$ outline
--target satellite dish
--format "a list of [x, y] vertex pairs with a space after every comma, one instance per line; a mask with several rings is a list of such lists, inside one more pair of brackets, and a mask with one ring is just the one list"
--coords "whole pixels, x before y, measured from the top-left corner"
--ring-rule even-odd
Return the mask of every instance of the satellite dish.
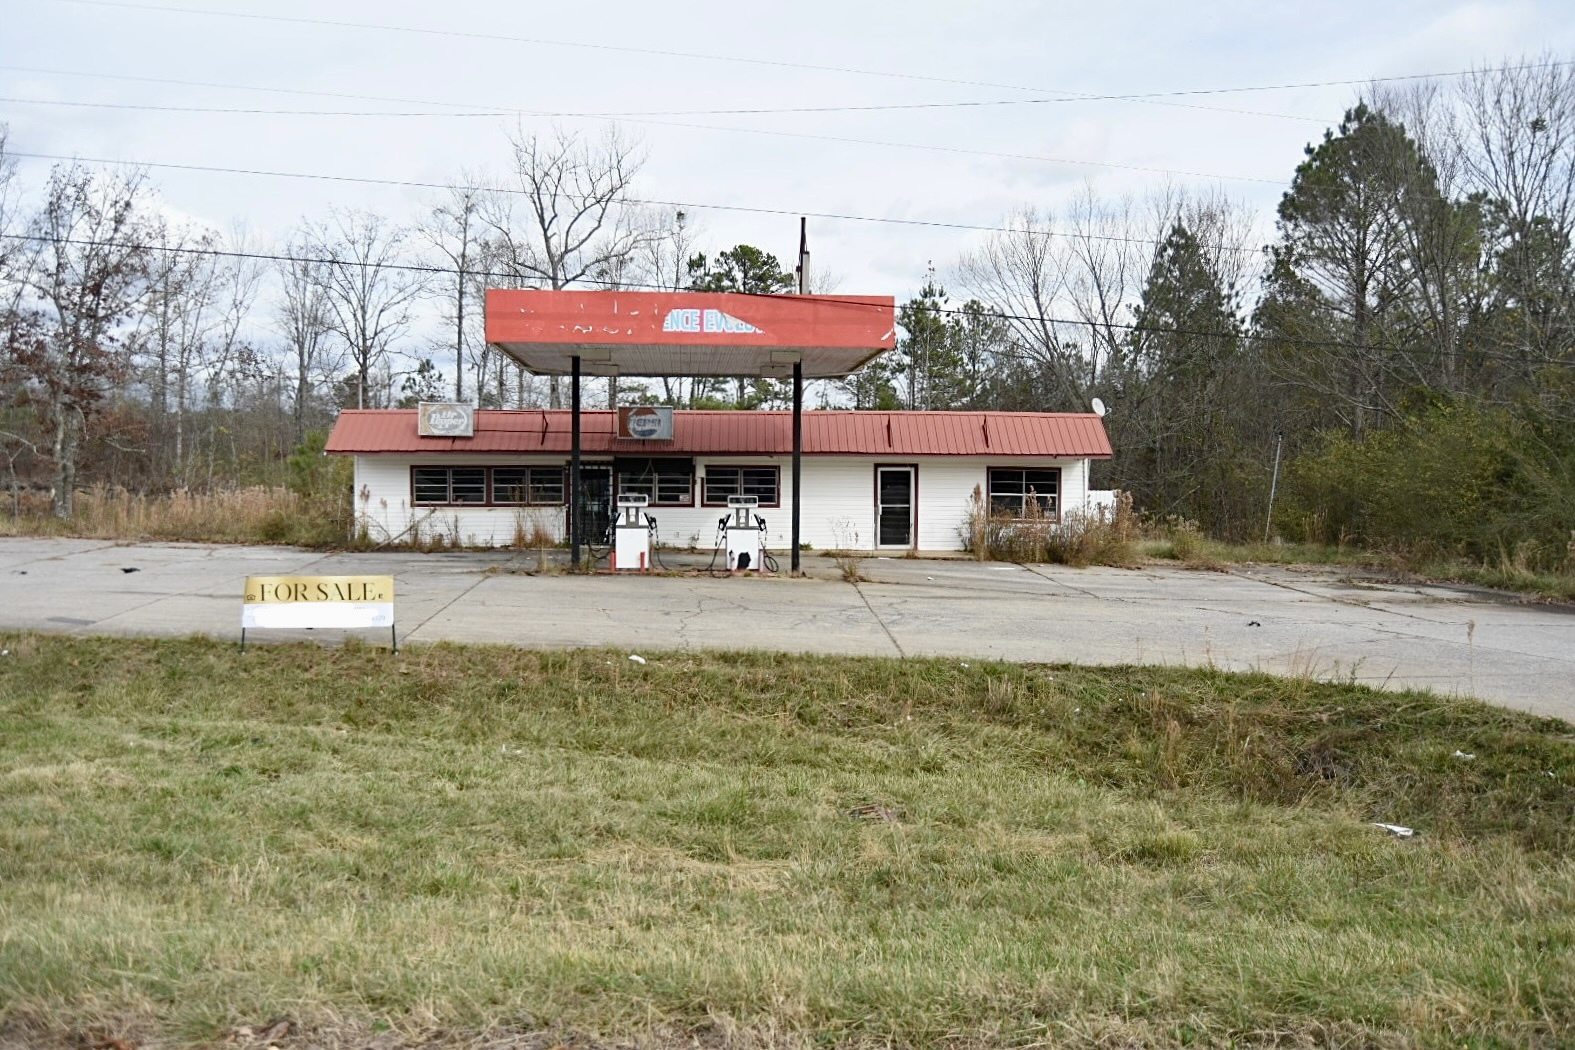
[[1102, 418], [1106, 415], [1107, 410], [1105, 405], [1101, 398], [1096, 397], [1092, 399], [1091, 406], [1094, 413], [1098, 416]]

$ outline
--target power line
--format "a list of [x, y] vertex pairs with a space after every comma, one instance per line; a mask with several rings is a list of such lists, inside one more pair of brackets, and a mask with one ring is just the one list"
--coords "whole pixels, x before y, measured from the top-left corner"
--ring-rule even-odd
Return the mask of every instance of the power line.
[[[665, 49], [485, 33], [471, 31], [394, 25], [247, 12], [219, 11], [125, 0], [57, 0], [57, 2], [116, 9], [139, 10], [403, 34], [424, 35], [499, 43], [515, 43], [791, 69], [974, 87], [986, 87], [1035, 93], [1065, 95], [1070, 100], [1108, 100], [1153, 101], [1167, 98], [1316, 88], [1461, 76], [1496, 71], [1491, 69], [1403, 75], [1352, 80], [1327, 80], [1240, 87], [1185, 89], [1114, 96], [1103, 96], [1065, 90], [889, 71]], [[1502, 67], [1498, 70], [1550, 67], [1571, 64], [1564, 60]]]
[[[892, 150], [920, 150], [929, 153], [946, 153], [977, 157], [993, 157], [999, 161], [1032, 161], [1041, 164], [1067, 164], [1079, 167], [1110, 168], [1124, 172], [1146, 172], [1152, 175], [1182, 175], [1188, 178], [1224, 179], [1233, 183], [1263, 183], [1279, 187], [1280, 180], [1249, 175], [1223, 175], [1207, 172], [1189, 172], [1180, 168], [1162, 168], [1139, 164], [1120, 164], [1114, 161], [1085, 161], [1076, 157], [1048, 157], [1030, 153], [999, 153], [993, 150], [968, 150], [962, 146], [943, 146], [922, 142], [889, 142], [877, 139], [853, 139], [844, 135], [824, 135], [798, 131], [774, 131], [768, 128], [719, 128], [713, 124], [694, 124], [665, 120], [632, 120], [637, 124], [654, 124], [663, 128], [683, 128], [689, 131], [720, 131], [743, 135], [771, 135], [780, 139], [807, 139], [816, 142], [835, 142], [858, 146], [883, 146]], [[198, 110], [160, 105], [134, 105], [121, 102], [63, 102], [41, 101], [43, 105], [78, 105], [108, 109], [174, 110], [178, 112], [276, 112], [278, 110]], [[368, 116], [432, 116], [436, 113], [363, 113]], [[462, 113], [466, 116], [509, 116], [513, 113]], [[321, 116], [353, 116], [357, 113], [316, 113]], [[66, 3], [84, 3], [88, 0], [60, 0]], [[0, 101], [33, 101], [33, 99], [0, 99]]]
[[16, 72], [145, 83], [184, 87], [214, 88], [223, 90], [242, 91], [375, 102], [470, 109], [488, 108], [476, 105], [435, 100], [412, 99], [400, 97], [321, 91], [282, 87], [237, 84], [75, 70], [65, 70], [17, 65], [0, 64], [0, 69]]
[[73, 100], [0, 97], [0, 103], [157, 112], [227, 115], [311, 116], [321, 117], [392, 118], [492, 118], [518, 115], [567, 116], [567, 114], [541, 114], [526, 110], [510, 111], [470, 111], [448, 112], [414, 111], [340, 111], [188, 106]]
[[[1159, 102], [1164, 93], [1093, 94], [1044, 98], [825, 106], [766, 107], [675, 110], [546, 111], [453, 102], [233, 84], [0, 64], [0, 70], [181, 86], [411, 104], [470, 110], [495, 109], [507, 113], [524, 113], [551, 118], [598, 119], [625, 119], [641, 117], [744, 115], [789, 115], [912, 111], [1042, 105], [1103, 101]], [[1327, 124], [1326, 118], [1180, 103], [1160, 103], [1198, 110]], [[316, 111], [303, 111], [314, 116]]]
[[[444, 276], [495, 278], [512, 281], [521, 279], [519, 274], [427, 264], [375, 263], [333, 257], [148, 244], [81, 238], [61, 238], [32, 234], [0, 234], [0, 238], [43, 244], [52, 244], [274, 262], [304, 263], [328, 266], [371, 268]], [[1261, 338], [1240, 332], [1152, 326], [1135, 322], [1093, 321], [1032, 314], [1014, 314], [986, 307], [986, 316], [997, 320], [1096, 330], [1113, 329], [1139, 334], [1172, 335], [1230, 340], [1266, 339], [1279, 344], [1364, 351], [1393, 352], [1393, 347], [1340, 340], [1274, 336]], [[635, 284], [587, 278], [581, 282], [610, 290], [657, 292], [680, 291], [651, 284]], [[832, 295], [816, 295], [816, 299], [855, 308], [881, 308], [862, 300]], [[1525, 359], [1509, 355], [1475, 351], [1468, 353], [1474, 358], [1523, 364]], [[964, 307], [937, 307], [933, 312], [949, 316], [962, 316], [971, 313]], [[1407, 349], [1405, 355], [1443, 358], [1444, 354], [1437, 350]], [[1575, 367], [1575, 359], [1549, 359], [1537, 364]], [[766, 293], [737, 293], [766, 298]], [[1038, 361], [1031, 353], [1020, 357]]]
[[[455, 118], [493, 117], [523, 115], [559, 119], [607, 120], [623, 119], [645, 123], [644, 118], [676, 116], [799, 115], [902, 111], [924, 111], [1048, 104], [1082, 100], [1072, 99], [1028, 99], [848, 106], [631, 111], [552, 111], [504, 108], [478, 111], [370, 111], [269, 109], [250, 107], [183, 106], [155, 104], [10, 97], [0, 97], [0, 102], [35, 105], [231, 115], [273, 115], [341, 117], [422, 117]], [[1260, 116], [1328, 124], [1324, 118], [1265, 113], [1241, 110], [1221, 110], [1214, 107], [1190, 107], [1245, 115]]]
[[[1036, 237], [1070, 237], [1101, 242], [1158, 246], [1165, 243], [1164, 239], [1126, 236], [1079, 231], [1045, 230], [933, 220], [909, 219], [811, 211], [800, 209], [702, 203], [644, 198], [628, 198], [629, 204], [690, 210], [705, 210], [779, 216], [799, 216], [831, 221], [860, 222], [970, 232], [1019, 234]], [[7, 156], [70, 163], [89, 163], [129, 167], [281, 178], [439, 191], [458, 190], [522, 195], [525, 191], [501, 186], [463, 185], [416, 180], [407, 180], [147, 161], [134, 161], [29, 152], [8, 151]], [[1201, 244], [1201, 249], [1256, 255], [1258, 248], [1230, 245]]]

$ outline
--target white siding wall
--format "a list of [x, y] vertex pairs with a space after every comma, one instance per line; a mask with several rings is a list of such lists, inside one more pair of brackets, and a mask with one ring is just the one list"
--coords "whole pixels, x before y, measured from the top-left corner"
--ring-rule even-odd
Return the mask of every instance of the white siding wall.
[[[1060, 467], [1062, 510], [1082, 507], [1087, 497], [1088, 461], [971, 457], [805, 457], [801, 539], [815, 549], [875, 549], [875, 466], [917, 465], [918, 549], [940, 551], [962, 549], [962, 525], [974, 487], [984, 487], [989, 466]], [[503, 457], [462, 459], [450, 456], [358, 456], [355, 460], [356, 508], [375, 541], [393, 537], [409, 540], [412, 524], [418, 522], [422, 534], [456, 535], [467, 545], [507, 545], [513, 541], [518, 521], [528, 533], [537, 522], [560, 538], [565, 530], [563, 508], [411, 507], [410, 467], [424, 465], [496, 466], [562, 464], [563, 460], [549, 457]], [[677, 547], [709, 548], [716, 543], [718, 519], [725, 514], [725, 507], [653, 507], [650, 513], [657, 519], [660, 542]], [[707, 462], [779, 466], [782, 505], [760, 510], [768, 525], [768, 545], [785, 550], [791, 543], [791, 456], [770, 457], [697, 457], [695, 499], [700, 500], [700, 477]]]
[[410, 472], [412, 466], [492, 466], [562, 464], [558, 458], [477, 457], [462, 460], [456, 457], [357, 456], [355, 460], [355, 487], [358, 524], [364, 522], [374, 542], [394, 538], [404, 541], [412, 539], [412, 525], [418, 526], [422, 535], [457, 535], [463, 544], [477, 546], [504, 546], [513, 542], [517, 523], [522, 524], [527, 534], [537, 522], [556, 537], [564, 535], [564, 511], [562, 507], [489, 508], [485, 507], [412, 507]]

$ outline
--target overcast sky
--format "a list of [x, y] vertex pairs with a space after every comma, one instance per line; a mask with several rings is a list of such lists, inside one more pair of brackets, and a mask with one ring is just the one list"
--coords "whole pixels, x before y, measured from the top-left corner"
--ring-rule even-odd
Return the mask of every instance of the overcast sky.
[[[991, 226], [1026, 203], [1054, 209], [1087, 185], [1109, 196], [1173, 186], [1221, 188], [1269, 216], [1306, 144], [1339, 118], [1366, 78], [1442, 73], [1532, 56], [1575, 57], [1575, 10], [1566, 0], [1234, 2], [972, 3], [893, 2], [685, 3], [360, 0], [170, 0], [0, 0], [0, 112], [14, 152], [422, 182], [453, 181], [463, 169], [502, 169], [514, 117], [454, 115], [518, 110], [526, 129], [598, 128], [600, 120], [535, 114], [615, 113], [648, 153], [637, 195], [684, 205], [711, 250], [747, 241], [775, 253], [791, 268], [799, 213], [850, 216], [809, 221], [815, 267], [836, 273], [838, 292], [906, 296], [916, 290], [931, 259], [943, 274], [980, 234], [871, 220], [906, 220]], [[418, 188], [153, 168], [148, 170], [169, 209], [226, 230], [239, 221], [264, 243], [336, 205], [369, 208], [409, 222], [433, 195]], [[167, 107], [421, 113], [425, 116], [208, 113], [37, 104], [43, 101]], [[1169, 95], [1140, 102], [1075, 98], [1316, 83], [1329, 86]], [[719, 114], [694, 111], [846, 107], [829, 113]], [[50, 162], [23, 158], [23, 184], [40, 186]], [[968, 102], [1013, 104], [912, 109], [855, 109]]]

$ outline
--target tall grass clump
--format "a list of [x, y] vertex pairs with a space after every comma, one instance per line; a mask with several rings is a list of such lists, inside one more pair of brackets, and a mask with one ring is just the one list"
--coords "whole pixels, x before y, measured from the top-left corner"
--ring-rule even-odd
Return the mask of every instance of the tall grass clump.
[[1069, 510], [1058, 515], [1045, 512], [1036, 500], [1029, 499], [1023, 515], [991, 511], [980, 487], [976, 486], [970, 498], [964, 540], [966, 549], [978, 559], [1026, 563], [1055, 563], [1083, 567], [1094, 564], [1124, 566], [1138, 563], [1137, 532], [1131, 497], [1120, 493], [1113, 509]]

